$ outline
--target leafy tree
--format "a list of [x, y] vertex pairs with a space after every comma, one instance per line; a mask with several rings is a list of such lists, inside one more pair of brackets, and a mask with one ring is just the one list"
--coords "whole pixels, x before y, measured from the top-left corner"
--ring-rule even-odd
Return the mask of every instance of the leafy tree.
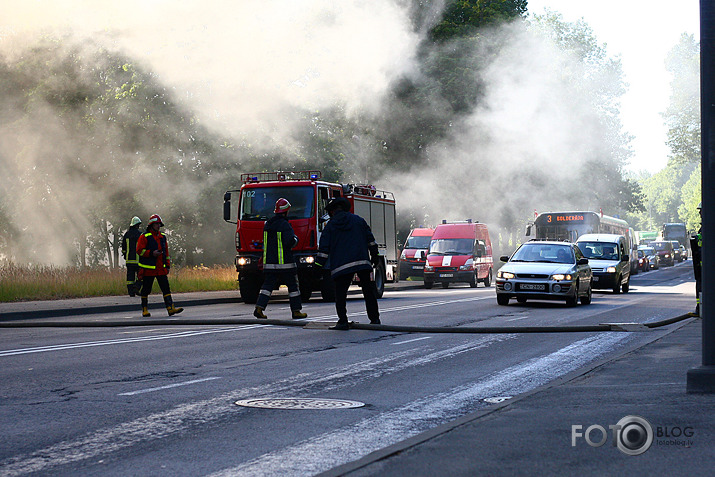
[[701, 162], [700, 96], [699, 79], [700, 75], [699, 46], [692, 35], [682, 34], [679, 42], [670, 52], [666, 60], [667, 70], [672, 74], [670, 103], [663, 115], [665, 123], [668, 128], [667, 143], [671, 151], [670, 160], [680, 164], [691, 162]]

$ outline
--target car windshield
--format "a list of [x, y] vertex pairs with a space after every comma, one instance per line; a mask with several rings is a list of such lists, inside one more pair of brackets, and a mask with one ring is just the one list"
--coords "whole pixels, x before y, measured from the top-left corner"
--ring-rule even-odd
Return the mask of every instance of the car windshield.
[[519, 248], [514, 254], [509, 261], [512, 262], [539, 262], [572, 264], [575, 263], [575, 257], [570, 245], [531, 243], [526, 243]]
[[446, 255], [472, 255], [474, 250], [474, 239], [438, 239], [430, 241], [429, 254]]
[[589, 242], [585, 241], [583, 242], [579, 241], [578, 246], [586, 258], [599, 260], [619, 260], [618, 244], [609, 242]]
[[652, 255], [656, 252], [655, 251], [654, 249], [649, 247], [650, 248], [643, 248], [639, 250], [641, 250], [647, 255]]
[[672, 246], [673, 245], [668, 242], [652, 242], [651, 244], [655, 249], [657, 251], [668, 251], [672, 250]]
[[406, 249], [428, 249], [430, 245], [431, 237], [427, 236], [412, 236], [409, 237], [405, 246]]
[[275, 202], [280, 198], [285, 198], [290, 202], [291, 206], [287, 216], [288, 219], [301, 219], [313, 217], [314, 189], [308, 186], [297, 186], [295, 187], [260, 187], [244, 188], [241, 195], [240, 216], [240, 220], [266, 220], [274, 215]]

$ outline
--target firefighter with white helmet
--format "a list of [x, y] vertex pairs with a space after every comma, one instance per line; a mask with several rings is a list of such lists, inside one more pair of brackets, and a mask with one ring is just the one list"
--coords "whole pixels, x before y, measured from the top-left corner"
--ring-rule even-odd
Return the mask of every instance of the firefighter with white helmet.
[[284, 283], [288, 286], [290, 307], [292, 312], [292, 318], [296, 319], [308, 317], [305, 313], [301, 312], [302, 306], [297, 275], [297, 266], [293, 258], [292, 249], [299, 242], [287, 217], [291, 204], [286, 198], [280, 198], [275, 202], [274, 216], [265, 223], [263, 238], [263, 263], [264, 281], [257, 299], [254, 314], [256, 318], [264, 319], [268, 317], [263, 312], [266, 308], [275, 286]]
[[148, 310], [148, 296], [151, 292], [154, 280], [156, 279], [161, 289], [168, 314], [171, 316], [182, 312], [184, 308], [178, 308], [174, 306], [169, 285], [168, 276], [171, 264], [166, 236], [160, 232], [160, 228], [164, 225], [159, 215], [155, 214], [148, 219], [147, 232], [139, 237], [137, 244], [137, 251], [139, 258], [140, 275], [142, 279], [141, 299], [142, 313], [143, 318], [151, 316]]
[[138, 277], [138, 273], [139, 269], [137, 251], [136, 247], [137, 241], [142, 234], [138, 227], [142, 222], [138, 216], [134, 216], [131, 220], [129, 228], [123, 237], [122, 244], [122, 253], [125, 260], [127, 269], [126, 282], [127, 289], [130, 297], [134, 297], [139, 291], [141, 287], [141, 282]]

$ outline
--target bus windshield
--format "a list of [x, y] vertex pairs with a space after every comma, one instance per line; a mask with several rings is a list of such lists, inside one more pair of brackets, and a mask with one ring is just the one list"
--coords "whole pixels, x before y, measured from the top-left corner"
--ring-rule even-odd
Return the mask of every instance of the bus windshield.
[[314, 189], [309, 186], [299, 186], [291, 187], [286, 186], [282, 187], [260, 187], [244, 188], [241, 195], [241, 203], [239, 209], [239, 220], [248, 220], [265, 221], [274, 215], [275, 202], [280, 198], [285, 198], [290, 202], [291, 206], [288, 213], [287, 219], [303, 219], [312, 217], [314, 214], [313, 208], [314, 202]]

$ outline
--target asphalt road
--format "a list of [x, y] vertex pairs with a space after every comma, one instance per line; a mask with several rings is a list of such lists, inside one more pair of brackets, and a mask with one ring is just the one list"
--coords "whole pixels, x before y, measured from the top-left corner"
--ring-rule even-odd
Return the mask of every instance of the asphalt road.
[[[367, 330], [329, 331], [320, 324], [335, 321], [333, 305], [316, 301], [304, 306], [313, 325], [305, 328], [262, 325], [222, 326], [164, 326], [107, 328], [23, 328], [2, 330], [0, 350], [0, 423], [4, 437], [0, 449], [0, 475], [281, 475], [315, 475], [505, 399], [526, 393], [577, 370], [586, 369], [663, 336], [668, 331], [520, 334], [517, 327], [625, 322], [649, 323], [673, 317], [693, 309], [694, 297], [691, 262], [633, 276], [630, 293], [595, 292], [592, 305], [569, 308], [562, 303], [534, 302], [497, 306], [493, 288], [454, 286], [448, 289], [399, 289], [388, 291], [380, 303], [383, 324], [456, 327], [475, 326], [515, 326], [514, 332], [497, 334], [405, 333]], [[189, 307], [181, 317], [206, 318], [251, 317], [252, 307], [235, 302]], [[124, 311], [62, 317], [67, 320], [140, 320], [137, 313]], [[290, 319], [287, 299], [273, 300], [266, 311], [270, 318]], [[354, 296], [347, 305], [353, 321], [368, 323], [360, 297]], [[239, 400], [260, 400], [270, 408], [237, 406]], [[280, 409], [289, 403], [301, 409]]]

